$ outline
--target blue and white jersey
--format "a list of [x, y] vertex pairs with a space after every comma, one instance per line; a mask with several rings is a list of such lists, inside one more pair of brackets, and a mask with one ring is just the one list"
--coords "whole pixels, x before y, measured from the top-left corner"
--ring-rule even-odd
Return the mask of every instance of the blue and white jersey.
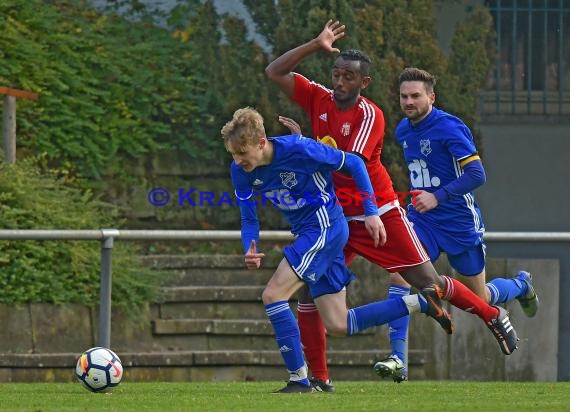
[[[402, 146], [405, 159], [408, 166], [411, 186], [411, 190], [423, 190], [432, 193], [452, 182], [462, 175], [461, 161], [477, 153], [473, 137], [468, 127], [458, 118], [443, 111], [433, 107], [431, 113], [415, 127], [408, 118], [401, 119], [396, 129], [396, 140]], [[471, 192], [461, 196], [452, 196], [427, 213], [419, 214], [411, 204], [408, 208], [410, 220], [420, 219], [451, 233], [455, 233], [467, 242], [474, 240], [469, 238], [481, 238], [484, 231], [484, 227], [479, 209], [475, 201], [474, 194]], [[471, 232], [471, 236], [466, 235]]]
[[328, 228], [338, 219], [344, 219], [342, 208], [338, 203], [332, 184], [332, 172], [341, 169], [345, 162], [345, 153], [300, 135], [291, 135], [268, 138], [274, 144], [274, 157], [270, 165], [260, 166], [248, 173], [232, 162], [231, 169], [232, 180], [237, 200], [263, 206], [273, 204], [278, 207], [287, 219], [295, 235], [308, 226]]

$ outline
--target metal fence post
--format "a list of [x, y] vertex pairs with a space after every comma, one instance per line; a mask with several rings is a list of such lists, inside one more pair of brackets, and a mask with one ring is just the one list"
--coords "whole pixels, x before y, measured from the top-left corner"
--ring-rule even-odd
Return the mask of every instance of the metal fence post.
[[111, 305], [112, 283], [112, 253], [114, 238], [119, 236], [119, 231], [115, 229], [102, 229], [101, 252], [101, 268], [100, 291], [99, 324], [99, 346], [110, 348], [111, 326]]
[[16, 99], [14, 96], [4, 95], [3, 114], [3, 124], [4, 146], [4, 151], [5, 161], [8, 163], [15, 163], [16, 159]]
[[0, 87], [0, 94], [5, 95], [3, 102], [3, 135], [4, 145], [3, 145], [5, 161], [8, 163], [16, 163], [16, 98], [22, 98], [30, 100], [38, 100], [38, 94], [32, 92], [4, 87]]

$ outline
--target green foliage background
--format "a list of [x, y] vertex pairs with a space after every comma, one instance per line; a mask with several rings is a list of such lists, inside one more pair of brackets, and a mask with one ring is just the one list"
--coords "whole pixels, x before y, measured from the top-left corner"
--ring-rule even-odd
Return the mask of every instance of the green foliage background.
[[[45, 1], [37, 0], [7, 0], [0, 3], [0, 58], [7, 64], [0, 65], [0, 85], [30, 90], [41, 94], [39, 102], [18, 102], [18, 143], [25, 153], [45, 153], [54, 165], [70, 167], [88, 178], [101, 180], [129, 175], [124, 166], [157, 153], [181, 153], [194, 161], [225, 165], [228, 159], [219, 140], [219, 130], [235, 109], [247, 105], [257, 107], [266, 118], [269, 133], [284, 133], [276, 120], [278, 114], [292, 115], [302, 121], [305, 130], [310, 130], [304, 115], [295, 107], [265, 78], [263, 68], [274, 57], [316, 36], [328, 18], [338, 19], [347, 25], [347, 36], [337, 43], [341, 49], [360, 48], [373, 57], [373, 82], [365, 94], [383, 108], [387, 119], [387, 135], [383, 157], [397, 184], [406, 179], [399, 149], [394, 146], [392, 131], [400, 117], [396, 81], [398, 73], [406, 66], [418, 66], [433, 72], [440, 78], [437, 102], [441, 107], [461, 116], [473, 127], [476, 119], [477, 93], [490, 65], [491, 16], [484, 7], [475, 7], [458, 28], [449, 57], [438, 46], [433, 0], [279, 0], [244, 0], [260, 32], [272, 49], [265, 50], [248, 38], [246, 24], [236, 16], [218, 15], [212, 1], [178, 0], [169, 12], [157, 10], [151, 3], [132, 0], [107, 1], [104, 13], [92, 9], [89, 2], [78, 0]], [[322, 53], [305, 60], [297, 70], [322, 84], [328, 85], [333, 56]]]
[[[72, 302], [93, 306], [98, 302], [100, 278], [100, 244], [95, 241], [0, 241], [0, 303], [42, 302], [58, 304]], [[80, 182], [59, 171], [47, 170], [41, 159], [29, 158], [16, 164], [0, 163], [0, 226], [4, 229], [99, 229], [116, 224], [117, 218], [112, 206], [103, 204], [91, 192], [78, 187]], [[113, 305], [124, 308], [126, 312], [155, 298], [157, 292], [158, 274], [138, 265], [132, 244], [117, 244], [113, 251]]]
[[[159, 10], [149, 3], [136, 0], [107, 1], [103, 11], [96, 11], [86, 0], [3, 0], [0, 5], [0, 85], [37, 92], [41, 96], [37, 102], [18, 100], [18, 158], [22, 165], [0, 169], [0, 221], [3, 228], [80, 228], [121, 227], [121, 215], [102, 207], [97, 198], [117, 202], [109, 186], [133, 187], [133, 168], [143, 169], [150, 182], [157, 157], [185, 159], [187, 169], [223, 171], [226, 180], [229, 157], [222, 146], [219, 131], [235, 109], [249, 104], [264, 114], [269, 135], [286, 132], [277, 122], [278, 113], [299, 119], [305, 132], [311, 130], [305, 115], [265, 78], [264, 68], [274, 57], [318, 35], [327, 19], [338, 19], [347, 25], [347, 36], [336, 44], [340, 49], [361, 48], [373, 58], [373, 83], [364, 93], [383, 109], [388, 123], [382, 157], [398, 191], [407, 189], [407, 176], [399, 148], [394, 143], [393, 130], [400, 117], [398, 102], [397, 74], [406, 66], [418, 66], [438, 75], [437, 104], [475, 127], [478, 90], [490, 66], [492, 26], [490, 14], [482, 7], [475, 7], [457, 29], [448, 57], [439, 49], [433, 0], [243, 0], [269, 47], [265, 49], [250, 39], [245, 22], [234, 16], [217, 14], [212, 0], [177, 0], [170, 11]], [[7, 302], [32, 301], [94, 303], [98, 287], [98, 248], [94, 243], [54, 242], [0, 242], [0, 300]], [[124, 276], [114, 289], [127, 305], [150, 299], [152, 283], [137, 275], [137, 265], [119, 263], [133, 253], [128, 251], [114, 259], [118, 277]], [[304, 60], [297, 71], [328, 86], [333, 56], [321, 53]], [[22, 162], [27, 157], [43, 159], [39, 167], [36, 161]], [[283, 221], [275, 216], [275, 225]], [[96, 189], [92, 195], [86, 188]]]

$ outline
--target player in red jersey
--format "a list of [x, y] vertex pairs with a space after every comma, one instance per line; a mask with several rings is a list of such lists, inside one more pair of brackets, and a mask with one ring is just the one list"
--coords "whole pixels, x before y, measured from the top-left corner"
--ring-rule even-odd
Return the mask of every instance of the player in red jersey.
[[[311, 121], [314, 137], [324, 143], [333, 145], [344, 151], [355, 153], [364, 159], [377, 200], [378, 211], [384, 226], [381, 245], [377, 247], [370, 241], [362, 220], [364, 216], [361, 200], [353, 180], [336, 172], [333, 177], [334, 184], [349, 223], [349, 239], [345, 249], [346, 264], [350, 263], [357, 254], [393, 273], [390, 282], [404, 293], [410, 289], [408, 283], [414, 286], [428, 299], [444, 298], [456, 307], [473, 313], [483, 319], [498, 341], [503, 352], [509, 354], [516, 349], [518, 339], [505, 310], [488, 304], [455, 279], [438, 275], [413, 230], [397, 200], [390, 177], [380, 161], [385, 125], [382, 111], [372, 102], [361, 95], [361, 90], [367, 87], [371, 80], [369, 75], [370, 59], [362, 52], [355, 50], [344, 51], [336, 58], [332, 70], [332, 90], [292, 71], [304, 58], [321, 50], [331, 53], [339, 53], [339, 49], [333, 47], [333, 43], [345, 35], [345, 26], [336, 21], [329, 20], [320, 34], [315, 38], [281, 55], [268, 65], [265, 70], [267, 76], [280, 87], [285, 94], [306, 111]], [[324, 327], [314, 304], [308, 293], [300, 293], [298, 318], [305, 355], [314, 377], [313, 384], [325, 392], [334, 390], [329, 378], [326, 360], [326, 340]], [[400, 351], [405, 352], [405, 336], [399, 336]], [[409, 322], [405, 319], [405, 330]], [[280, 119], [287, 125], [287, 119]]]

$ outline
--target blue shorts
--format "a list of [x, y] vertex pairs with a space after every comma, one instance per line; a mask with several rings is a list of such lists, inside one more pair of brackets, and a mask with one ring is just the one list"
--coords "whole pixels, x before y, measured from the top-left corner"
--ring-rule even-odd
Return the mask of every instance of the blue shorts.
[[482, 240], [482, 236], [470, 245], [466, 245], [458, 240], [454, 237], [442, 230], [437, 230], [432, 227], [428, 228], [423, 225], [421, 221], [413, 221], [413, 228], [429, 256], [431, 261], [435, 262], [442, 251], [446, 253], [450, 264], [459, 274], [467, 276], [477, 275], [482, 272], [485, 266], [485, 246]]
[[307, 283], [312, 297], [316, 298], [323, 295], [337, 293], [349, 284], [355, 277], [346, 267], [343, 249], [348, 239], [348, 226], [346, 220], [338, 219], [330, 228], [323, 228], [312, 226], [305, 228], [291, 244], [284, 248], [284, 256], [293, 270], [300, 279]]

